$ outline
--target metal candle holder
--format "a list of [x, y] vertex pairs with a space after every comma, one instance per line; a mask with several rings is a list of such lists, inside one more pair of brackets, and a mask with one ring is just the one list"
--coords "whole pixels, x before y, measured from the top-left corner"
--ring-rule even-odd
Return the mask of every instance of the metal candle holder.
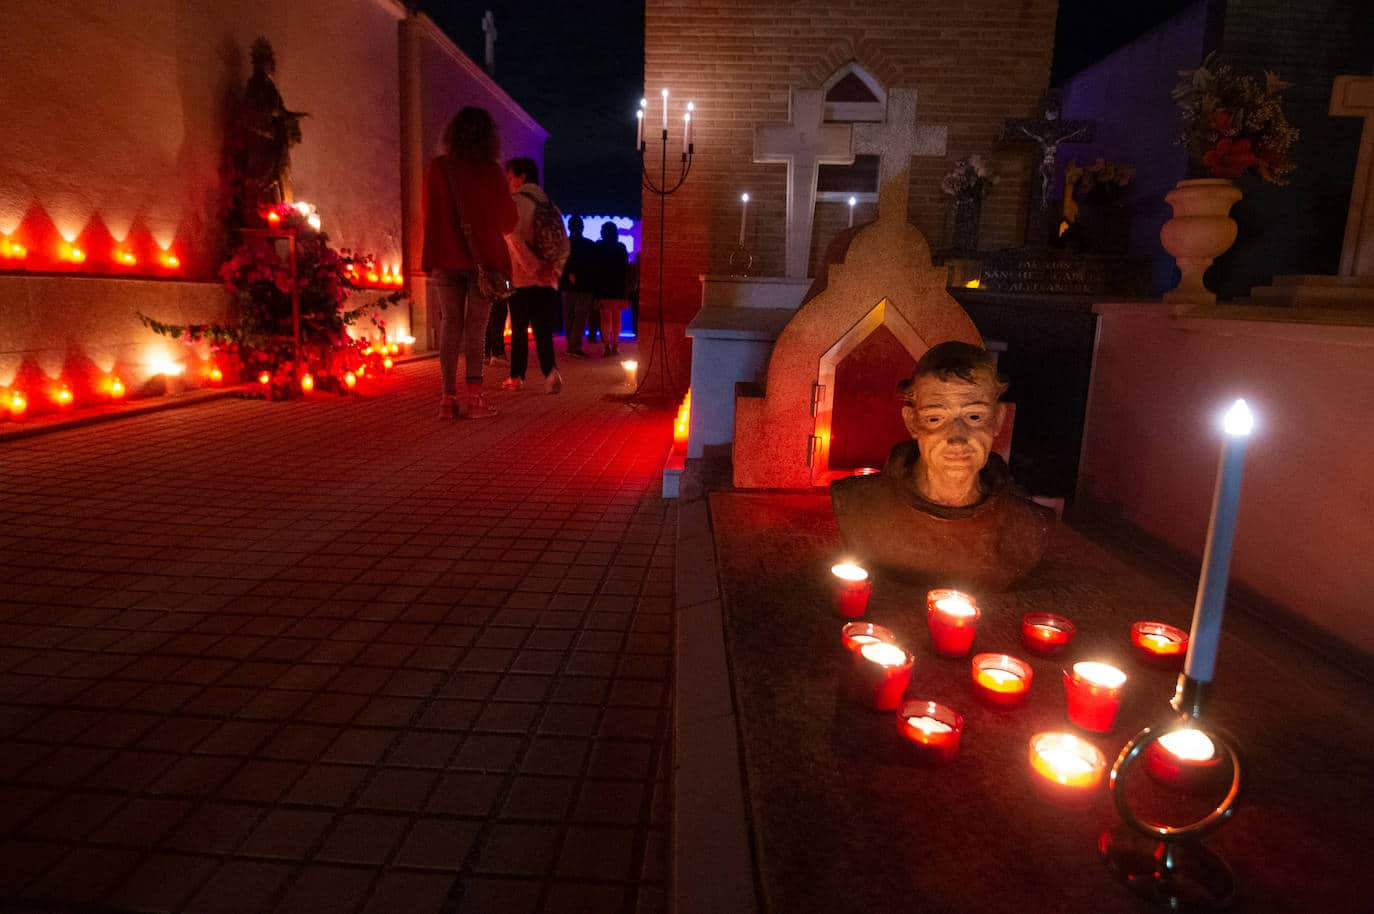
[[660, 174], [656, 182], [650, 174], [646, 160], [647, 141], [640, 142], [638, 149], [641, 166], [643, 188], [659, 198], [660, 222], [658, 241], [658, 270], [657, 311], [652, 340], [647, 355], [642, 354], [645, 365], [632, 396], [640, 396], [655, 366], [659, 369], [660, 384], [659, 393], [651, 395], [658, 399], [676, 398], [678, 388], [674, 382], [667, 352], [663, 302], [664, 253], [666, 230], [666, 198], [681, 189], [690, 172], [694, 156], [694, 144], [689, 143], [681, 156], [679, 173], [675, 181], [669, 184], [667, 148], [669, 134], [666, 127], [660, 131]]
[[[1224, 908], [1234, 902], [1237, 892], [1235, 875], [1223, 858], [1200, 843], [1200, 839], [1223, 825], [1232, 815], [1242, 790], [1242, 756], [1233, 736], [1200, 723], [1210, 684], [1181, 675], [1171, 705], [1178, 714], [1160, 726], [1144, 729], [1123, 747], [1110, 773], [1109, 790], [1120, 818], [1130, 829], [1147, 839], [1145, 843], [1126, 830], [1107, 831], [1100, 837], [1099, 850], [1111, 871], [1126, 885], [1155, 904], [1170, 910], [1208, 910]], [[1126, 800], [1126, 776], [1147, 749], [1168, 733], [1182, 728], [1198, 730], [1211, 740], [1215, 750], [1229, 760], [1232, 778], [1224, 796], [1210, 812], [1196, 821], [1178, 826], [1143, 820]]]

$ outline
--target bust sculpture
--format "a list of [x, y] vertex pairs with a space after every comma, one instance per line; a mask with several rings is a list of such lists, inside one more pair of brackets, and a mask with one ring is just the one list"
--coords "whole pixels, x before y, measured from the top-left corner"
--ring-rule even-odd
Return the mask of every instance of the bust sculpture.
[[912, 439], [894, 446], [880, 474], [842, 479], [831, 485], [832, 505], [845, 546], [862, 561], [909, 578], [977, 591], [1004, 590], [1034, 567], [1043, 556], [1054, 519], [1053, 512], [1013, 493], [1006, 463], [990, 449], [1005, 418], [1005, 406], [998, 401], [1006, 387], [989, 352], [971, 344], [951, 341], [934, 346], [917, 363], [912, 378], [899, 385], [903, 421]]

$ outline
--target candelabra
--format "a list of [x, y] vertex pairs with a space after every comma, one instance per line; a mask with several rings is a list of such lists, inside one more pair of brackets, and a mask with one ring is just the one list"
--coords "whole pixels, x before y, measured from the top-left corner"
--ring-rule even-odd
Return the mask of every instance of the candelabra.
[[[659, 198], [659, 214], [657, 307], [650, 345], [647, 354], [641, 354], [641, 360], [646, 363], [632, 397], [649, 396], [656, 398], [676, 398], [678, 389], [674, 381], [668, 356], [664, 315], [664, 257], [666, 229], [666, 199], [682, 187], [690, 172], [694, 155], [694, 143], [684, 142], [676, 179], [670, 183], [668, 167], [668, 130], [665, 126], [660, 133], [660, 164], [658, 180], [653, 180], [646, 155], [648, 142], [641, 140], [638, 146], [643, 188]], [[659, 384], [657, 393], [650, 388], [646, 394], [646, 386], [657, 365]]]

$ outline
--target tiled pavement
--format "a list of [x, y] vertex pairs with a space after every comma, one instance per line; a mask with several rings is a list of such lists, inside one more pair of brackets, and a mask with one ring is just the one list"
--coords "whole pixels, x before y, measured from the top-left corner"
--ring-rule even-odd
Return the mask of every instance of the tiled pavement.
[[502, 416], [487, 422], [442, 422], [434, 417], [436, 362], [403, 365], [368, 396], [276, 403], [232, 400], [0, 445], [0, 901], [5, 909], [252, 912], [655, 912], [665, 909], [666, 737], [669, 720], [673, 508], [655, 495], [671, 426], [668, 414], [607, 400], [622, 374], [610, 361], [569, 364], [565, 394], [496, 394]]

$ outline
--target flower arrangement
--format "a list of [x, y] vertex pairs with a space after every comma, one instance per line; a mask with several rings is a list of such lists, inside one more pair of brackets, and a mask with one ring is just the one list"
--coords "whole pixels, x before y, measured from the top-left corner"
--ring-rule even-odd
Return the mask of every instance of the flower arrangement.
[[1100, 156], [1090, 165], [1081, 167], [1077, 161], [1072, 161], [1066, 170], [1066, 174], [1073, 175], [1073, 190], [1076, 197], [1106, 202], [1115, 201], [1120, 195], [1121, 191], [1132, 181], [1136, 173], [1135, 168], [1106, 160]]
[[942, 180], [942, 190], [945, 194], [955, 197], [981, 197], [989, 187], [996, 184], [999, 179], [980, 154], [973, 154], [957, 161], [952, 169]]
[[1228, 65], [1218, 62], [1214, 51], [1197, 70], [1180, 71], [1180, 80], [1172, 94], [1181, 111], [1183, 123], [1182, 144], [1194, 159], [1204, 165], [1210, 176], [1218, 178], [1237, 178], [1252, 171], [1271, 184], [1286, 184], [1286, 177], [1295, 167], [1287, 154], [1298, 137], [1298, 131], [1289, 124], [1282, 107], [1282, 91], [1286, 86], [1275, 73], [1265, 72], [1263, 85], [1252, 76], [1238, 74]]

